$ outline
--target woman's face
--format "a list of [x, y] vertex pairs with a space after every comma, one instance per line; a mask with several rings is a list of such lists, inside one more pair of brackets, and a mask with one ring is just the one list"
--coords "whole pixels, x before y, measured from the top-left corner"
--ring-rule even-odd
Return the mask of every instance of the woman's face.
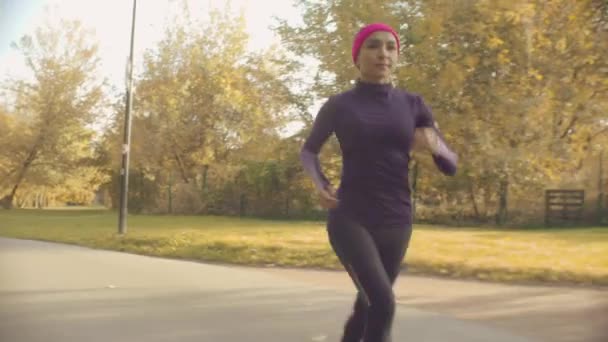
[[361, 78], [365, 81], [380, 83], [389, 83], [390, 77], [398, 59], [398, 53], [397, 42], [392, 33], [383, 31], [376, 31], [364, 41], [359, 53], [356, 64], [361, 74]]

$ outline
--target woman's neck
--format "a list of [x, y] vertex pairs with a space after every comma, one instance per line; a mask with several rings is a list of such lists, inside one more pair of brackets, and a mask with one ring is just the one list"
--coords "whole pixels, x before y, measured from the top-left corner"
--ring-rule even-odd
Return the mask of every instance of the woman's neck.
[[360, 75], [359, 78], [359, 80], [366, 83], [379, 84], [390, 84], [391, 82], [390, 77], [383, 78], [377, 79], [379, 78], [374, 78], [363, 76], [365, 75]]

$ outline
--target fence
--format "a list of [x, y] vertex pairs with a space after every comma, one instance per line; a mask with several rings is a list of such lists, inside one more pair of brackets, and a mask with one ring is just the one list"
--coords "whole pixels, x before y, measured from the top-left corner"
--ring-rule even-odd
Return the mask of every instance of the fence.
[[545, 224], [560, 223], [573, 223], [580, 222], [582, 218], [584, 208], [585, 194], [585, 190], [546, 190], [545, 195], [545, 200], [546, 204], [545, 209]]

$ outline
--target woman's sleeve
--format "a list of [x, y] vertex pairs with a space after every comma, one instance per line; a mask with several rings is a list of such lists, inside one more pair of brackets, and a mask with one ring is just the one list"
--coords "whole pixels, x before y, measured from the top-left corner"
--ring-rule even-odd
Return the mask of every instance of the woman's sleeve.
[[323, 104], [316, 117], [311, 131], [302, 148], [300, 154], [300, 159], [305, 171], [312, 179], [317, 189], [322, 190], [326, 189], [330, 184], [328, 180], [323, 173], [320, 166], [318, 155], [323, 145], [334, 131], [334, 124], [335, 112], [332, 97], [328, 101]]
[[436, 122], [435, 122], [431, 111], [419, 95], [417, 96], [418, 114], [416, 124], [416, 128], [432, 128], [437, 136], [437, 149], [433, 151], [432, 156], [436, 166], [443, 173], [450, 176], [455, 175], [457, 168], [458, 156], [448, 145], [442, 133], [437, 127]]

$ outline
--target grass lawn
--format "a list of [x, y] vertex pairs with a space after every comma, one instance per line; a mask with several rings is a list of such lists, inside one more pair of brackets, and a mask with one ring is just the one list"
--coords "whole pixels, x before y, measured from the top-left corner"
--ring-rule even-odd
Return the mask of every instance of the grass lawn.
[[[323, 222], [298, 222], [195, 216], [129, 216], [127, 235], [117, 235], [117, 213], [101, 210], [0, 210], [0, 236], [62, 242], [97, 248], [131, 252], [148, 255], [253, 265], [267, 265], [324, 268], [341, 268], [329, 246]], [[437, 226], [416, 225], [406, 260], [410, 273], [517, 282], [535, 281], [603, 285], [608, 285], [608, 228], [597, 227], [523, 230], [487, 228], [449, 228]]]

